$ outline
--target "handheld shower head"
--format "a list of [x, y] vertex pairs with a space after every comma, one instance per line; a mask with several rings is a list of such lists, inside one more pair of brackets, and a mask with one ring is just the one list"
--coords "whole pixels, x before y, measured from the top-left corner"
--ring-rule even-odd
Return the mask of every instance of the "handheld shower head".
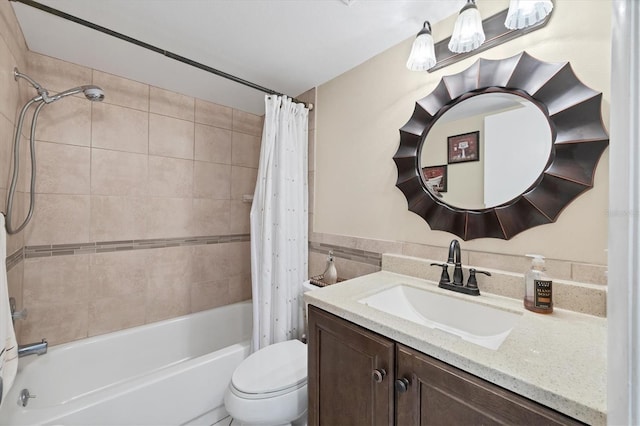
[[103, 101], [105, 97], [104, 91], [99, 87], [97, 86], [90, 85], [86, 86], [82, 86], [83, 92], [86, 98], [91, 101]]

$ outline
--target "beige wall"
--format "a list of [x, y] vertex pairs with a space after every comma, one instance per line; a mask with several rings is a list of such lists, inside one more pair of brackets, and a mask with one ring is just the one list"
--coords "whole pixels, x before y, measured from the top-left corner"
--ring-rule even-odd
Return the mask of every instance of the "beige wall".
[[[433, 73], [419, 73], [407, 71], [405, 64], [412, 42], [411, 38], [319, 87], [317, 116], [314, 231], [316, 240], [322, 240], [322, 235], [353, 236], [358, 238], [445, 247], [454, 236], [445, 232], [431, 231], [424, 220], [408, 210], [405, 196], [395, 186], [397, 171], [392, 158], [399, 144], [399, 128], [411, 117], [415, 101], [430, 93], [442, 77], [462, 71], [480, 58], [499, 59], [512, 56], [524, 50], [540, 60], [552, 62], [569, 61], [581, 81], [603, 94], [603, 120], [608, 124], [610, 63], [610, 23], [611, 5], [609, 1], [576, 0], [569, 2], [557, 2], [550, 22], [545, 28]], [[481, 239], [461, 243], [464, 250], [512, 255], [518, 258], [526, 253], [539, 253], [553, 259], [601, 265], [606, 265], [608, 192], [608, 150], [603, 156], [596, 171], [595, 187], [579, 197], [562, 213], [556, 223], [542, 226], [524, 232], [509, 240]], [[477, 4], [485, 18], [506, 8], [507, 0], [485, 0]], [[436, 41], [450, 35], [454, 21], [454, 17], [433, 26]]]
[[[11, 294], [30, 312], [19, 334], [21, 344], [46, 337], [51, 345], [181, 315], [250, 298], [249, 203], [242, 203], [243, 194], [253, 194], [258, 165], [262, 117], [217, 105], [27, 51], [8, 2], [1, 3], [0, 16], [12, 25], [1, 25], [5, 41], [0, 44], [0, 79], [1, 88], [0, 117], [2, 177], [0, 182], [3, 200], [7, 183], [11, 133], [17, 109], [36, 93], [23, 81], [15, 82], [9, 73], [15, 64], [53, 93], [83, 84], [100, 85], [106, 92], [105, 102], [93, 103], [75, 95], [44, 107], [38, 120], [36, 151], [38, 157], [35, 214], [28, 227], [10, 242], [8, 255], [24, 247], [24, 260], [10, 268]], [[23, 218], [24, 205], [16, 217]], [[18, 87], [25, 93], [19, 100]], [[25, 177], [21, 189], [28, 189]], [[30, 171], [25, 161], [20, 167]]]

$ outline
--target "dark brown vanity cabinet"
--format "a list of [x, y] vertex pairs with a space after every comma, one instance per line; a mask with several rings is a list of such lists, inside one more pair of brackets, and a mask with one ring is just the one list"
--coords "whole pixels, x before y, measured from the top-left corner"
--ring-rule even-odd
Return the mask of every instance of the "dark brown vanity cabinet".
[[310, 426], [387, 425], [560, 425], [582, 424], [573, 419], [410, 348], [326, 312], [314, 306], [309, 306], [309, 359], [308, 370], [309, 413], [308, 422]]

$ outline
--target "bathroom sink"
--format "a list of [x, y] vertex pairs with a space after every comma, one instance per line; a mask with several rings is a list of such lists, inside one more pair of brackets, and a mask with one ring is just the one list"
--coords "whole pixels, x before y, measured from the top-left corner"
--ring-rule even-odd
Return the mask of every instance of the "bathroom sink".
[[460, 337], [469, 342], [494, 350], [498, 349], [514, 327], [521, 314], [429, 291], [405, 285], [398, 285], [358, 300], [358, 302], [373, 308], [433, 329], [438, 329]]

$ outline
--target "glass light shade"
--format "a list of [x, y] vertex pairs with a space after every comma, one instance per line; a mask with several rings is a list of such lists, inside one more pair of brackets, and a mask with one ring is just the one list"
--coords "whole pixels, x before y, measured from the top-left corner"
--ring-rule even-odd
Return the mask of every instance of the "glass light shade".
[[448, 45], [449, 50], [455, 53], [462, 53], [469, 52], [478, 48], [485, 40], [485, 36], [482, 25], [482, 20], [479, 12], [474, 2], [470, 0], [462, 9], [455, 23], [454, 30]]
[[[412, 71], [426, 71], [435, 65], [436, 61], [434, 42], [433, 38], [430, 32], [430, 25], [426, 22], [424, 29], [419, 33], [414, 41], [408, 60], [406, 64], [407, 68]], [[425, 30], [429, 27], [428, 31]]]
[[505, 26], [509, 29], [522, 29], [533, 25], [543, 20], [553, 9], [553, 4], [552, 0], [511, 0], [505, 22]]

